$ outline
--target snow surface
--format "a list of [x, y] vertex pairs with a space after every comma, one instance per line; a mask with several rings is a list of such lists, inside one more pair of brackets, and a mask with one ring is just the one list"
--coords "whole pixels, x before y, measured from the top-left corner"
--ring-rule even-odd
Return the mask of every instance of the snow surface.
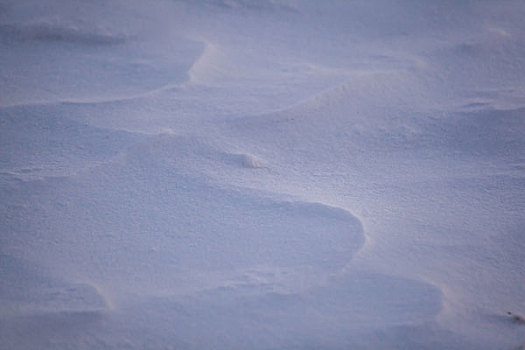
[[459, 1], [155, 0], [82, 1], [78, 0], [0, 0], [0, 349], [523, 349], [525, 338], [525, 276], [525, 1]]

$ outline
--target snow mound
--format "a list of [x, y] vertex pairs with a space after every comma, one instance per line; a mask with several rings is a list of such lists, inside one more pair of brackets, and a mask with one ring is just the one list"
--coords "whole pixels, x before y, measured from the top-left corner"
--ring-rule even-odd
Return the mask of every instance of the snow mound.
[[28, 44], [35, 42], [41, 42], [68, 43], [93, 46], [102, 45], [111, 45], [122, 44], [128, 39], [123, 36], [101, 33], [84, 31], [74, 27], [59, 26], [57, 25], [42, 23], [43, 24], [26, 25], [8, 24], [0, 25], [0, 39], [6, 43], [11, 44], [18, 42], [24, 42]]
[[3, 310], [0, 314], [0, 317], [5, 317], [11, 314], [20, 315], [29, 315], [38, 314], [42, 315], [77, 314], [98, 314], [109, 310], [110, 306], [109, 302], [99, 291], [96, 287], [89, 283], [72, 283], [61, 280], [33, 267], [30, 262], [21, 260], [8, 255], [1, 255], [0, 259], [5, 277], [10, 277], [9, 281], [3, 280], [0, 286], [0, 298], [4, 306]]
[[[295, 279], [304, 279], [311, 283], [316, 282], [315, 272], [334, 273], [345, 267], [364, 243], [363, 231], [360, 221], [345, 210], [317, 203], [284, 200], [268, 197], [263, 193], [246, 193], [230, 186], [216, 185], [203, 175], [195, 176], [192, 171], [207, 164], [199, 161], [206, 158], [194, 141], [170, 135], [161, 135], [144, 141], [138, 146], [129, 148], [126, 154], [95, 168], [57, 181], [51, 179], [29, 183], [25, 189], [6, 192], [6, 203], [13, 202], [5, 208], [5, 220], [2, 225], [9, 234], [6, 238], [14, 250], [19, 242], [25, 241], [26, 248], [33, 247], [36, 259], [46, 264], [51, 263], [66, 275], [79, 268], [88, 280], [94, 279], [105, 285], [109, 284], [126, 293], [145, 291], [154, 284], [161, 290], [170, 290], [186, 279], [196, 279], [183, 288], [177, 287], [180, 291], [201, 288], [209, 283], [218, 283], [231, 274], [231, 270], [242, 270], [267, 265], [290, 270]], [[17, 196], [27, 196], [32, 191], [34, 198], [31, 205], [22, 209], [15, 205]], [[31, 229], [43, 224], [50, 229], [37, 239], [31, 239]], [[82, 241], [83, 251], [63, 249], [77, 239]], [[31, 215], [22, 229], [16, 229], [27, 213], [42, 210], [43, 215]], [[61, 207], [62, 215], [58, 217], [49, 216], [48, 209]], [[63, 242], [61, 249], [53, 243], [58, 240]]]
[[[433, 286], [420, 282], [361, 272], [328, 280], [325, 285], [300, 292], [285, 293], [259, 285], [257, 292], [240, 286], [207, 290], [188, 297], [164, 297], [153, 300], [147, 304], [145, 318], [154, 319], [159, 317], [159, 311], [176, 328], [184, 334], [187, 342], [197, 348], [219, 347], [236, 349], [303, 348], [327, 346], [360, 348], [365, 344], [375, 343], [379, 333], [390, 334], [401, 333], [398, 327], [403, 324], [430, 321], [441, 311], [441, 291]], [[401, 334], [391, 344], [402, 344], [406, 341]], [[361, 331], [366, 324], [366, 332]], [[410, 333], [405, 330], [405, 337]], [[398, 296], [392, 300], [391, 295]], [[208, 330], [204, 335], [202, 329]]]

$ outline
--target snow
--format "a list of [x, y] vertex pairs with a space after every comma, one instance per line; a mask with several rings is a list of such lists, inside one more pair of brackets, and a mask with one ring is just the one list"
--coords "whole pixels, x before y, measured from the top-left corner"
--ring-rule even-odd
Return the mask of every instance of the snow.
[[525, 264], [525, 191], [525, 5], [520, 1], [375, 1], [244, 0], [154, 1], [0, 0], [0, 349], [517, 349], [525, 346]]

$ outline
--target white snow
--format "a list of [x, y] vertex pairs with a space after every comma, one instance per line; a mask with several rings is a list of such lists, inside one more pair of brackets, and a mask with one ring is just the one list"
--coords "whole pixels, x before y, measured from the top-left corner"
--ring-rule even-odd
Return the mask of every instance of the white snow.
[[521, 1], [451, 1], [175, 0], [131, 0], [97, 1], [63, 0], [0, 0], [0, 349], [518, 349], [525, 346], [525, 263], [525, 4]]

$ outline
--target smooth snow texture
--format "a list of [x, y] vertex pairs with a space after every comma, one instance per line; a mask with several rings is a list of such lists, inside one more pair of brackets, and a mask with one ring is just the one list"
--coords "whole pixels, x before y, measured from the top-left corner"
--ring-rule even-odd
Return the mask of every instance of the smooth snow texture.
[[519, 318], [525, 313], [525, 195], [525, 4], [521, 1], [428, 1], [188, 0], [128, 1], [0, 0], [0, 349], [518, 349], [525, 346], [525, 328]]

